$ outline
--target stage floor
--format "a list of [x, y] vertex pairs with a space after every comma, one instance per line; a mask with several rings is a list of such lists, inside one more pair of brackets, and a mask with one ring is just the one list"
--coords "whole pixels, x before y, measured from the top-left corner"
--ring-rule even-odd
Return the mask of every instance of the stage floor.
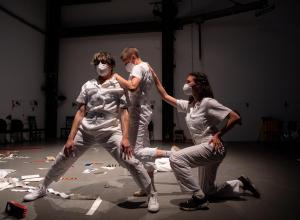
[[[95, 200], [68, 200], [52, 194], [32, 202], [22, 203], [28, 207], [28, 213], [26, 219], [73, 219], [100, 219], [104, 220], [119, 219], [168, 219], [172, 220], [181, 219], [203, 219], [207, 220], [214, 219], [228, 219], [232, 220], [253, 219], [273, 219], [300, 219], [300, 205], [299, 201], [300, 191], [300, 165], [299, 156], [296, 149], [300, 144], [291, 144], [284, 146], [283, 144], [271, 145], [252, 143], [228, 143], [228, 153], [219, 170], [217, 178], [217, 182], [238, 178], [242, 174], [249, 175], [262, 194], [261, 200], [250, 196], [243, 196], [239, 199], [226, 199], [210, 202], [209, 210], [202, 210], [187, 212], [179, 209], [178, 204], [191, 196], [182, 194], [172, 172], [157, 172], [155, 176], [156, 184], [159, 194], [160, 212], [153, 214], [148, 212], [144, 202], [147, 198], [133, 198], [132, 193], [138, 189], [131, 177], [126, 170], [119, 166], [101, 146], [94, 146], [85, 153], [63, 177], [63, 179], [51, 185], [54, 190], [67, 193], [78, 193], [84, 195], [100, 196], [102, 202], [96, 212], [91, 216], [85, 215]], [[6, 177], [20, 177], [26, 175], [38, 174], [43, 177], [53, 162], [45, 162], [46, 156], [55, 156], [62, 147], [63, 142], [47, 143], [0, 146], [0, 153], [17, 150], [19, 156], [26, 156], [30, 158], [1, 159], [0, 169], [13, 169], [17, 171], [10, 174]], [[15, 219], [4, 213], [6, 202], [12, 200], [21, 202], [25, 192], [14, 192], [9, 189], [0, 191], [0, 209], [4, 211], [0, 213], [1, 219]], [[86, 174], [82, 173], [86, 168], [85, 163], [95, 163], [92, 167], [99, 170]], [[170, 147], [170, 143], [154, 142], [152, 146], [166, 149]], [[116, 166], [114, 170], [106, 170], [101, 166]], [[190, 144], [176, 144], [182, 148]], [[34, 186], [39, 184], [35, 182], [30, 184]], [[197, 170], [193, 169], [194, 174], [197, 175]]]

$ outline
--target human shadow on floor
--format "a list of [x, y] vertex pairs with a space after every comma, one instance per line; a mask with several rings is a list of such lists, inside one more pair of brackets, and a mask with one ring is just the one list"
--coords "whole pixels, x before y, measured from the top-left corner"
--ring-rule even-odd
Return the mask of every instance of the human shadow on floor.
[[233, 197], [235, 196], [229, 197], [218, 197], [214, 196], [216, 197], [209, 197], [208, 199], [210, 203], [220, 203], [228, 201], [247, 201], [247, 199], [242, 197]]
[[[228, 201], [247, 201], [247, 199], [243, 197], [239, 196], [209, 196], [208, 199], [209, 203], [220, 203]], [[179, 206], [179, 204], [188, 200], [192, 198], [190, 197], [187, 198], [175, 199], [170, 200], [170, 203], [174, 205]], [[243, 193], [242, 195], [244, 195]], [[248, 193], [247, 195], [249, 195]]]
[[124, 201], [119, 203], [116, 205], [122, 208], [131, 209], [147, 208], [147, 204], [146, 201]]
[[172, 196], [183, 195], [183, 193], [181, 192], [174, 192], [164, 193], [158, 192], [158, 196]]
[[[179, 207], [179, 204], [185, 202], [189, 199], [190, 199], [190, 197], [188, 198], [175, 199], [171, 199], [170, 202], [172, 204]], [[209, 207], [206, 206], [201, 209], [202, 210], [209, 210]]]

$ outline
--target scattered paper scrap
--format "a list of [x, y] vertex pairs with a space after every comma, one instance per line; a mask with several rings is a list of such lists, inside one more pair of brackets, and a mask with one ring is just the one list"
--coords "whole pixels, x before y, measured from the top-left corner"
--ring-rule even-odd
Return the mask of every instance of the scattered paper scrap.
[[28, 192], [31, 190], [29, 189], [21, 189], [23, 188], [19, 189], [17, 188], [15, 189], [11, 189], [11, 191], [16, 192]]
[[26, 159], [31, 158], [27, 156], [23, 156], [16, 154], [19, 152], [15, 151], [17, 152], [8, 152], [5, 154], [1, 154], [0, 158], [3, 159]]
[[38, 174], [34, 174], [36, 175], [29, 175], [21, 176], [21, 179], [24, 180], [28, 179], [37, 178], [41, 176]]
[[104, 184], [104, 188], [123, 188], [124, 187], [124, 183], [121, 183], [117, 181], [108, 181], [108, 182]]
[[25, 183], [34, 182], [39, 182], [45, 178], [43, 177], [37, 177], [39, 178], [35, 178], [25, 179], [24, 181]]
[[59, 192], [51, 188], [49, 188], [48, 187], [47, 192], [60, 197], [64, 199], [77, 200], [96, 200], [98, 196], [99, 195], [89, 195], [73, 194], [74, 193], [68, 194], [63, 192]]
[[109, 170], [112, 170], [116, 168], [117, 167], [106, 166], [102, 166], [101, 168]]
[[46, 159], [48, 161], [55, 161], [55, 157], [53, 156], [47, 156]]
[[56, 191], [51, 188], [48, 188], [47, 191], [52, 194], [59, 196], [62, 198], [67, 199], [71, 196], [65, 193]]
[[98, 170], [98, 168], [87, 168], [89, 169], [86, 169], [81, 173], [88, 174]]
[[105, 175], [109, 172], [105, 171], [96, 171], [98, 172], [93, 172], [93, 174], [101, 175]]

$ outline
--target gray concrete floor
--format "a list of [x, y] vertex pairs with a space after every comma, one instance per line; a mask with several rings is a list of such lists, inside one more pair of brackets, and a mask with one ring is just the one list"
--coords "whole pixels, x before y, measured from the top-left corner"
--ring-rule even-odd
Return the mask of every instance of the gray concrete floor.
[[[85, 162], [97, 162], [107, 164], [117, 164], [100, 145], [89, 149], [64, 176], [68, 178], [75, 177], [75, 180], [61, 180], [51, 185], [56, 191], [71, 193], [79, 193], [85, 195], [99, 195], [103, 201], [93, 216], [85, 216], [94, 200], [67, 200], [53, 195], [49, 195], [36, 201], [22, 204], [27, 206], [29, 211], [26, 219], [103, 219], [173, 219], [228, 219], [232, 220], [253, 219], [300, 219], [300, 205], [299, 201], [300, 191], [300, 164], [297, 160], [300, 156], [297, 151], [298, 144], [282, 145], [284, 144], [269, 145], [254, 143], [231, 143], [228, 147], [228, 153], [219, 170], [217, 182], [233, 179], [243, 174], [248, 175], [260, 190], [263, 198], [257, 199], [247, 194], [239, 198], [223, 199], [210, 202], [209, 210], [201, 210], [189, 212], [181, 211], [177, 206], [191, 196], [181, 193], [172, 172], [159, 172], [154, 175], [159, 193], [160, 212], [154, 214], [148, 213], [144, 202], [146, 198], [132, 198], [132, 193], [138, 189], [128, 172], [119, 166], [105, 175], [97, 174], [83, 174]], [[13, 169], [18, 170], [8, 176], [12, 177], [19, 177], [23, 175], [39, 174], [43, 177], [48, 170], [41, 170], [37, 168], [49, 168], [52, 163], [43, 162], [46, 156], [55, 156], [62, 146], [62, 142], [55, 143], [29, 144], [6, 146], [0, 146], [0, 153], [14, 149], [18, 150], [20, 155], [29, 156], [29, 159], [14, 159], [0, 164], [1, 169]], [[14, 219], [14, 217], [7, 216], [4, 212], [7, 201], [12, 200], [22, 202], [23, 192], [13, 192], [8, 189], [0, 192], [0, 209], [4, 211], [0, 213], [0, 219]], [[105, 185], [112, 182], [122, 183], [123, 187], [112, 187], [106, 188]], [[170, 144], [158, 142], [151, 145], [169, 149]], [[95, 164], [100, 172], [102, 164]], [[185, 147], [190, 144], [177, 144], [181, 147]], [[196, 176], [198, 170], [194, 169], [194, 173]]]

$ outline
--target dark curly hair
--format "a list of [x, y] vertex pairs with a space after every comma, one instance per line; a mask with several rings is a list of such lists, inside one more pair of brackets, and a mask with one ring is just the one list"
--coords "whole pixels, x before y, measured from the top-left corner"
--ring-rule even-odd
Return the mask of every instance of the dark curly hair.
[[91, 64], [97, 66], [101, 61], [101, 63], [110, 65], [113, 68], [115, 65], [115, 61], [113, 57], [112, 57], [110, 53], [101, 51], [96, 53], [95, 53], [92, 60], [91, 59]]
[[[191, 72], [193, 73], [189, 73], [188, 76], [193, 76], [194, 80], [196, 84], [194, 87], [197, 89], [199, 97], [202, 98], [208, 97], [213, 98], [214, 98], [213, 92], [207, 77], [206, 74], [199, 72]], [[191, 95], [189, 98], [189, 102], [191, 103], [195, 100], [194, 99]]]

